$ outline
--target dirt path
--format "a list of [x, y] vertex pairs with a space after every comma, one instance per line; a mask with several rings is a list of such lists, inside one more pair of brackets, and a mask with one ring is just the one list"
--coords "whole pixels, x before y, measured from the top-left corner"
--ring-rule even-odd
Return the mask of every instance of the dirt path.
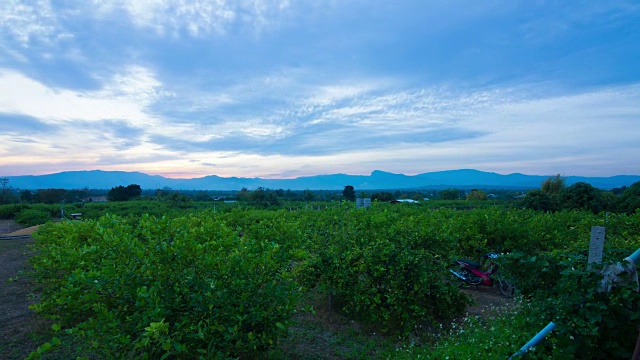
[[16, 230], [9, 233], [4, 233], [0, 232], [0, 239], [7, 237], [20, 236], [29, 236], [35, 232], [36, 231], [37, 231], [40, 225], [30, 227]]
[[[28, 306], [34, 302], [31, 292], [31, 288], [27, 276], [22, 273], [28, 269], [27, 259], [29, 258], [29, 249], [27, 245], [32, 243], [34, 239], [29, 238], [25, 239], [0, 240], [0, 359], [23, 359], [32, 351], [36, 349], [39, 344], [32, 334], [46, 326], [45, 321], [39, 319], [33, 311], [29, 310]], [[30, 234], [34, 229], [23, 229], [13, 221], [1, 220], [0, 225], [0, 235], [23, 235]]]
[[461, 290], [472, 296], [475, 300], [475, 304], [468, 307], [465, 312], [472, 316], [478, 315], [482, 316], [491, 315], [493, 309], [500, 307], [512, 308], [514, 304], [513, 298], [507, 298], [500, 293], [497, 287], [493, 287], [479, 286], [477, 289], [474, 285]]
[[23, 229], [23, 227], [18, 224], [14, 221], [10, 220], [0, 220], [0, 236], [4, 235]]

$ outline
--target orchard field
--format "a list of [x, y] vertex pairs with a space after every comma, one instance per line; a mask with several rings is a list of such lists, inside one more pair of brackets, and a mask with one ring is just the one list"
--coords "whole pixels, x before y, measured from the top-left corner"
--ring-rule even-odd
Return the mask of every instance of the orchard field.
[[[53, 319], [51, 338], [31, 354], [32, 358], [52, 356], [60, 349], [91, 358], [205, 359], [210, 358], [272, 359], [309, 358], [310, 353], [299, 353], [306, 340], [299, 334], [311, 333], [300, 320], [314, 318], [317, 309], [328, 308], [376, 337], [356, 340], [367, 344], [350, 353], [331, 356], [316, 354], [318, 358], [427, 359], [508, 358], [551, 320], [559, 326], [528, 358], [630, 358], [638, 335], [640, 295], [623, 286], [607, 294], [596, 291], [602, 276], [586, 269], [591, 226], [606, 227], [605, 261], [619, 261], [640, 247], [640, 211], [630, 215], [572, 211], [555, 213], [497, 207], [467, 210], [376, 203], [369, 209], [356, 209], [346, 202], [340, 206], [309, 206], [305, 209], [262, 210], [233, 207], [213, 209], [157, 211], [114, 211], [120, 215], [88, 216], [85, 220], [47, 223], [34, 236], [31, 278], [37, 285], [40, 296], [33, 308], [39, 315]], [[471, 299], [448, 277], [447, 266], [456, 258], [477, 259], [476, 248], [510, 251], [499, 259], [504, 272], [516, 281], [518, 294], [515, 307], [496, 309], [491, 317], [464, 316]]]

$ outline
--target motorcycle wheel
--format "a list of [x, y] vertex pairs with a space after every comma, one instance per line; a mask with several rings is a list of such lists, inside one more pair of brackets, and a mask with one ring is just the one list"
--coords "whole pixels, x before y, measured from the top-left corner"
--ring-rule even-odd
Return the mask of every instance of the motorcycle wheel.
[[507, 297], [511, 297], [514, 295], [515, 289], [513, 283], [507, 280], [499, 278], [498, 280], [497, 278], [498, 287], [501, 294]]

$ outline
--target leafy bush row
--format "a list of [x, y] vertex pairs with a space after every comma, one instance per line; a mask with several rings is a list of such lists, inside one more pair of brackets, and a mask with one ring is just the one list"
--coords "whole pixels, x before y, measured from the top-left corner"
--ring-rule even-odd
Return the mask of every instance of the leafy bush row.
[[131, 358], [157, 358], [169, 356], [179, 358], [254, 357], [275, 344], [284, 333], [299, 295], [283, 261], [288, 257], [277, 244], [239, 236], [233, 229], [209, 218], [184, 217], [173, 219], [144, 216], [133, 226], [115, 216], [108, 216], [95, 221], [49, 224], [37, 234], [35, 246], [38, 254], [32, 258], [35, 279], [42, 287], [41, 302], [33, 307], [38, 312], [56, 318], [67, 332], [84, 338], [99, 355]]
[[[292, 289], [324, 288], [340, 308], [353, 317], [378, 324], [383, 330], [411, 332], [421, 325], [447, 321], [461, 313], [467, 300], [457, 289], [442, 281], [447, 264], [453, 257], [472, 256], [475, 248], [514, 250], [513, 261], [504, 265], [516, 278], [523, 294], [539, 293], [548, 298], [567, 299], [565, 305], [540, 301], [545, 307], [522, 313], [518, 319], [524, 330], [536, 331], [553, 319], [567, 323], [550, 309], [575, 306], [574, 298], [562, 297], [562, 290], [579, 279], [567, 270], [567, 258], [586, 255], [591, 225], [602, 225], [607, 227], [606, 251], [616, 256], [640, 244], [640, 212], [633, 215], [597, 214], [578, 212], [545, 213], [528, 210], [493, 208], [469, 211], [375, 204], [367, 210], [346, 207], [317, 210], [277, 211], [234, 209], [222, 212], [205, 211], [173, 219], [145, 216], [141, 219], [109, 216], [98, 220], [46, 226], [37, 243], [39, 254], [34, 260], [35, 271], [45, 290], [38, 311], [58, 317], [70, 332], [92, 339], [95, 349], [116, 349], [125, 357], [196, 356], [256, 356], [284, 334], [296, 299]], [[620, 306], [621, 315], [633, 302], [622, 303], [606, 303], [606, 309]], [[603, 338], [583, 337], [590, 348], [599, 346]], [[192, 337], [193, 332], [204, 335], [207, 340]], [[233, 303], [247, 305], [231, 310]], [[212, 302], [220, 307], [207, 308]]]
[[303, 274], [307, 286], [319, 285], [330, 293], [336, 304], [351, 316], [378, 324], [385, 330], [409, 333], [424, 324], [431, 325], [435, 322], [459, 316], [468, 302], [468, 298], [453, 285], [442, 281], [449, 257], [454, 247], [451, 242], [439, 241], [428, 224], [434, 225], [428, 212], [407, 217], [403, 211], [398, 212], [374, 209], [370, 211], [338, 210], [318, 215], [313, 222], [306, 225], [311, 251], [311, 258], [306, 264]]
[[15, 217], [15, 221], [20, 224], [27, 227], [44, 224], [52, 219], [50, 213], [39, 210], [33, 209], [26, 209], [17, 213]]

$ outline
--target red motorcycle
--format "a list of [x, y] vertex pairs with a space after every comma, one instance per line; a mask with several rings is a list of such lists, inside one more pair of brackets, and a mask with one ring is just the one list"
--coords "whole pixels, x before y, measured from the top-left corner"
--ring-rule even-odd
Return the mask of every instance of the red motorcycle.
[[[498, 266], [495, 261], [499, 257], [498, 253], [492, 251], [482, 256], [482, 263], [472, 261], [464, 259], [458, 259], [449, 267], [449, 271], [454, 275], [454, 279], [460, 281], [461, 288], [465, 284], [474, 285], [477, 287], [481, 285], [492, 287], [496, 282], [500, 292], [507, 297], [512, 297], [514, 293], [514, 286], [512, 282], [503, 278], [498, 271]], [[487, 261], [489, 261], [488, 271], [482, 270]], [[476, 252], [483, 252], [479, 249], [476, 249]]]

